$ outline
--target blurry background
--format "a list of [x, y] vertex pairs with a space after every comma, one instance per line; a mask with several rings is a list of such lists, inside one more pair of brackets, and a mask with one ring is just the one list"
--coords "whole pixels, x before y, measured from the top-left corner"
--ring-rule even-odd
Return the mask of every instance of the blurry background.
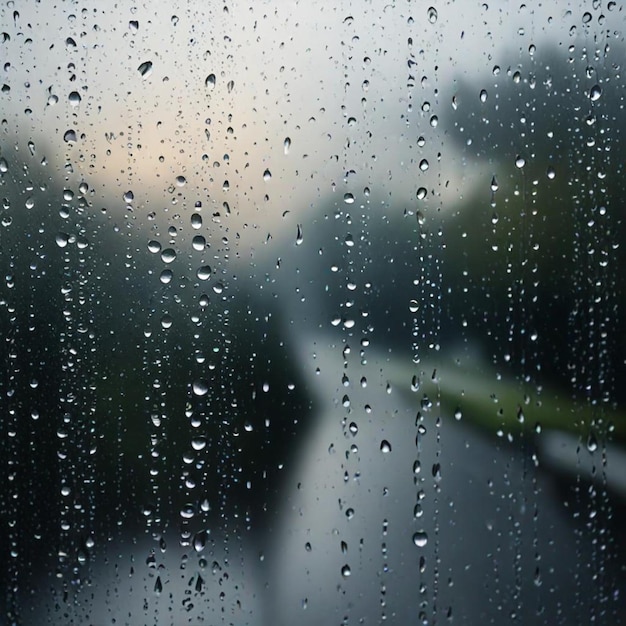
[[99, 5], [7, 3], [1, 8], [3, 53], [0, 256], [3, 269], [0, 324], [3, 339], [1, 543], [7, 624], [198, 623], [444, 623], [619, 623], [625, 608], [624, 507], [624, 363], [623, 192], [624, 12], [617, 1], [500, 8], [474, 2], [419, 4], [308, 3]]

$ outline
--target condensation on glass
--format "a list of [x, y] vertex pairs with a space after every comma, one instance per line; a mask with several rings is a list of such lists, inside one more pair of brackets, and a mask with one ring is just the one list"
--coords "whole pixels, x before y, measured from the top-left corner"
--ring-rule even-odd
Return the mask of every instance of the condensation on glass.
[[28, 0], [2, 4], [0, 307], [2, 382], [0, 523], [2, 623], [17, 624], [479, 624], [618, 624], [626, 613], [626, 528], [625, 297], [622, 206], [624, 194], [624, 8], [619, 1], [495, 5], [465, 2], [325, 3], [41, 3]]

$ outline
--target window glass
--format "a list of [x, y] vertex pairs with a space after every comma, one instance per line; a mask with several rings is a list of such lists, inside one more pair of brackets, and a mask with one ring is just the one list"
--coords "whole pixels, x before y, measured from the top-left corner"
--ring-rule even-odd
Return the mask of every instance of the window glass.
[[473, 2], [309, 3], [258, 2], [47, 3], [3, 2], [0, 173], [0, 323], [2, 370], [0, 533], [3, 624], [310, 624], [435, 623], [618, 624], [626, 613], [626, 422], [624, 389], [626, 336], [622, 204], [624, 193], [624, 9], [615, 1], [499, 5]]

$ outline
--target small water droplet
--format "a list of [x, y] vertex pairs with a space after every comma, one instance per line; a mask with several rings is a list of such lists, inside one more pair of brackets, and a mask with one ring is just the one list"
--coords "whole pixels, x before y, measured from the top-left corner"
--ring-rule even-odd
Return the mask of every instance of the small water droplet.
[[297, 246], [301, 245], [303, 241], [303, 231], [302, 226], [301, 224], [297, 224], [296, 243]]
[[381, 452], [386, 453], [387, 453], [391, 452], [392, 448], [390, 443], [386, 440], [382, 440], [380, 447]]
[[600, 86], [596, 84], [591, 89], [589, 95], [590, 99], [595, 102], [596, 101], [600, 98], [602, 94], [602, 90]]
[[433, 6], [429, 7], [427, 12], [428, 20], [431, 24], [435, 24], [436, 23], [438, 18], [438, 13], [437, 11]]
[[288, 137], [287, 136], [284, 140], [283, 144], [284, 150], [284, 154], [286, 155], [289, 153], [291, 145], [291, 139]]
[[8, 163], [4, 157], [0, 158], [0, 173], [6, 173], [8, 170]]
[[138, 31], [139, 26], [139, 22], [136, 20], [130, 20], [129, 23], [129, 27], [130, 31], [134, 33]]
[[419, 304], [417, 300], [413, 299], [409, 301], [409, 309], [411, 313], [416, 313], [419, 309]]
[[429, 163], [427, 159], [422, 159], [419, 164], [419, 169], [422, 171], [427, 171], [429, 168]]
[[152, 240], [148, 242], [148, 251], [154, 254], [160, 252], [161, 248], [161, 244], [157, 241], [156, 240]]
[[69, 94], [68, 99], [71, 105], [75, 107], [79, 105], [81, 101], [81, 97], [79, 93], [77, 91], [73, 91]]
[[355, 199], [353, 194], [348, 192], [346, 193], [345, 193], [343, 198], [345, 203], [347, 204], [351, 204], [354, 203]]
[[167, 269], [161, 272], [159, 279], [162, 284], [166, 284], [170, 283], [173, 277], [173, 273], [171, 270]]
[[525, 165], [526, 162], [524, 157], [523, 157], [519, 155], [516, 158], [515, 163], [516, 167], [520, 169], [522, 169]]
[[216, 82], [216, 78], [215, 74], [211, 73], [206, 77], [205, 81], [205, 85], [208, 89], [212, 90], [215, 88]]
[[417, 199], [422, 200], [427, 197], [427, 189], [423, 187], [419, 187], [416, 194]]
[[144, 80], [148, 78], [151, 74], [153, 69], [153, 65], [152, 61], [145, 61], [139, 65], [138, 70], [141, 76]]
[[485, 103], [487, 101], [488, 97], [488, 92], [484, 89], [483, 88], [480, 92], [479, 98], [481, 103]]
[[454, 418], [458, 421], [460, 421], [462, 418], [462, 412], [460, 408], [457, 408], [454, 413]]
[[272, 176], [270, 171], [269, 169], [265, 169], [263, 173], [263, 180], [267, 182], [267, 181], [271, 180]]
[[349, 565], [347, 564], [345, 564], [341, 569], [341, 574], [344, 578], [348, 578], [351, 574], [351, 569]]

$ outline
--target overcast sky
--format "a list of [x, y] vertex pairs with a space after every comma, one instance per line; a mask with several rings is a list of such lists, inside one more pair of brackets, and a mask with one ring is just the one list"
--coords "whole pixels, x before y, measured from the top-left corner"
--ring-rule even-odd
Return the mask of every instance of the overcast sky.
[[[6, 121], [3, 145], [17, 142], [24, 153], [28, 138], [34, 142], [37, 158], [46, 156], [53, 174], [65, 176], [71, 163], [74, 173], [68, 185], [85, 180], [96, 193], [93, 202], [115, 197], [124, 211], [123, 194], [131, 189], [138, 215], [156, 210], [158, 219], [190, 210], [197, 200], [221, 209], [224, 201], [229, 202], [231, 226], [239, 231], [247, 224], [260, 238], [285, 226], [291, 233], [302, 212], [333, 194], [352, 193], [359, 203], [367, 186], [377, 198], [387, 198], [392, 189], [396, 202], [414, 204], [416, 188], [424, 184], [448, 206], [461, 196], [473, 169], [460, 161], [447, 136], [446, 122], [457, 79], [476, 80], [476, 98], [480, 91], [480, 77], [489, 76], [494, 65], [529, 61], [529, 46], [567, 46], [586, 37], [583, 16], [588, 3], [547, 3], [532, 9], [521, 3], [492, 4], [465, 1], [427, 4], [419, 2], [257, 2], [251, 3], [151, 2], [141, 7], [132, 2], [38, 3], [30, 1], [0, 9], [6, 34], [4, 82], [11, 87], [3, 96]], [[425, 158], [429, 169], [419, 167]]]

